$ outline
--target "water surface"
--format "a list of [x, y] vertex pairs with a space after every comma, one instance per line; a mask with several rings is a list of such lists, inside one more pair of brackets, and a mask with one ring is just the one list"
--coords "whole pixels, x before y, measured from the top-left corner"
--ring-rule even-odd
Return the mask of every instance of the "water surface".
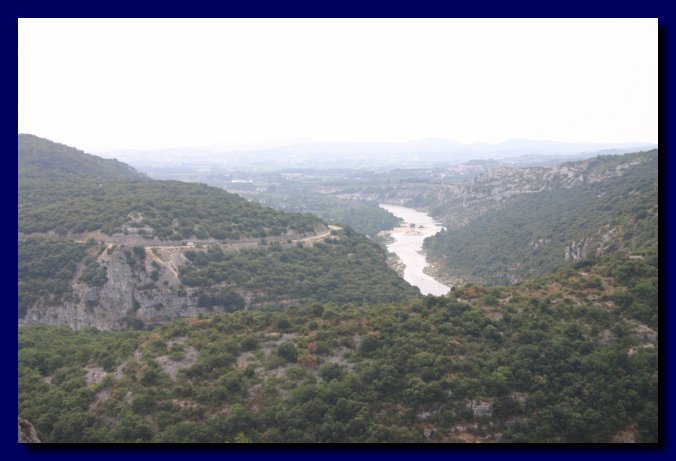
[[395, 253], [405, 265], [404, 278], [408, 283], [419, 288], [423, 295], [431, 294], [438, 296], [447, 294], [450, 290], [449, 286], [441, 283], [422, 271], [429, 265], [422, 251], [424, 239], [436, 234], [445, 228], [426, 213], [410, 208], [388, 204], [380, 204], [381, 207], [404, 220], [403, 224], [385, 233], [393, 239], [392, 243], [387, 244], [388, 251]]

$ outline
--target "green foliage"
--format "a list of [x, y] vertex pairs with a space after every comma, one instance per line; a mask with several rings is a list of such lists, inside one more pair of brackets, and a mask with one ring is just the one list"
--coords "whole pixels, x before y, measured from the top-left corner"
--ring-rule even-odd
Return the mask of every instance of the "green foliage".
[[[183, 285], [197, 288], [200, 306], [231, 310], [168, 323], [151, 331], [105, 332], [36, 325], [19, 327], [19, 417], [33, 423], [44, 442], [412, 442], [458, 440], [458, 427], [471, 428], [465, 435], [512, 442], [607, 442], [630, 427], [639, 442], [658, 441], [658, 350], [656, 344], [658, 285], [654, 177], [630, 175], [631, 169], [621, 180], [574, 191], [545, 193], [542, 207], [524, 199], [508, 204], [525, 215], [502, 223], [498, 212], [485, 215], [481, 230], [470, 226], [487, 243], [457, 252], [459, 264], [468, 264], [469, 253], [480, 277], [501, 272], [515, 257], [525, 261], [525, 273], [556, 269], [546, 249], [529, 259], [518, 251], [559, 225], [563, 238], [551, 246], [573, 242], [595, 225], [611, 225], [624, 230], [615, 244], [641, 252], [629, 258], [623, 253], [570, 265], [548, 277], [509, 287], [490, 288], [468, 284], [447, 297], [421, 297], [383, 264], [384, 251], [348, 227], [307, 249], [266, 239], [266, 247], [229, 253], [215, 248], [186, 253], [189, 261], [179, 273]], [[32, 137], [20, 138], [19, 231], [123, 232], [126, 227], [151, 227], [154, 236], [165, 239], [267, 237], [294, 230], [300, 233], [312, 230], [320, 221], [306, 215], [287, 215], [247, 203], [233, 195], [201, 185], [146, 180], [119, 162], [110, 162]], [[79, 262], [83, 264], [80, 281], [96, 286], [106, 282], [92, 246], [59, 240], [28, 239], [19, 241], [19, 308], [66, 299]], [[268, 310], [242, 310], [243, 301], [236, 289], [265, 293]], [[126, 248], [128, 262], [137, 268], [145, 268], [145, 247]], [[488, 402], [492, 416], [475, 416], [471, 402]], [[100, 383], [91, 380], [101, 367], [107, 375]]]
[[40, 300], [45, 304], [58, 304], [72, 295], [71, 281], [75, 275], [78, 263], [85, 257], [88, 245], [59, 240], [30, 238], [18, 241], [18, 302], [19, 316], [23, 317], [29, 307], [35, 304]]
[[174, 181], [156, 181], [146, 179], [125, 164], [85, 154], [75, 149], [30, 136], [20, 135], [19, 143], [19, 231], [25, 233], [54, 231], [61, 234], [89, 232], [99, 230], [107, 234], [134, 232], [127, 229], [152, 228], [151, 233], [138, 231], [138, 235], [166, 240], [201, 239], [237, 239], [241, 237], [261, 237], [281, 235], [289, 231], [310, 232], [321, 222], [311, 215], [283, 213], [247, 201], [236, 195], [206, 185], [185, 183]]
[[592, 159], [599, 167], [613, 168], [622, 162], [627, 163], [636, 157], [645, 158], [643, 162], [625, 170], [623, 175], [602, 181], [587, 183], [571, 188], [560, 188], [533, 194], [524, 194], [505, 200], [501, 207], [485, 212], [462, 227], [443, 232], [426, 240], [425, 244], [430, 256], [443, 262], [453, 272], [465, 277], [493, 284], [507, 284], [514, 277], [521, 280], [548, 274], [565, 264], [566, 247], [587, 238], [592, 238], [587, 254], [591, 257], [601, 245], [605, 254], [649, 249], [657, 244], [658, 216], [658, 159], [657, 150], [650, 153]]
[[400, 223], [401, 219], [382, 208], [376, 203], [363, 200], [343, 199], [328, 196], [323, 194], [310, 192], [303, 185], [291, 184], [285, 184], [286, 188], [277, 185], [274, 193], [266, 193], [248, 194], [247, 197], [259, 201], [282, 211], [311, 213], [328, 222], [348, 226], [363, 234], [373, 238], [381, 231], [392, 229]]
[[91, 286], [99, 287], [104, 285], [107, 281], [107, 271], [106, 267], [99, 264], [94, 257], [89, 257], [85, 264], [79, 279], [80, 282], [85, 283]]
[[[240, 311], [172, 322], [149, 332], [101, 332], [32, 325], [19, 328], [19, 416], [34, 423], [45, 441], [268, 442], [378, 442], [459, 441], [451, 427], [478, 425], [466, 435], [512, 442], [607, 442], [630, 428], [639, 442], [657, 441], [658, 352], [620, 305], [605, 304], [622, 295], [650, 299], [654, 259], [647, 254], [643, 260], [632, 259], [628, 270], [626, 257], [607, 257], [578, 269], [568, 268], [541, 280], [497, 289], [468, 285], [457, 292], [469, 300], [430, 296], [409, 303], [363, 307], [314, 303], [280, 312]], [[190, 348], [196, 349], [199, 358], [172, 381], [161, 368], [159, 358], [180, 350], [184, 361]], [[85, 384], [85, 368], [104, 362], [109, 371], [126, 362], [122, 376], [108, 378], [99, 386]], [[475, 416], [469, 405], [472, 400], [490, 403], [493, 416]], [[603, 288], [580, 288], [580, 281], [598, 276]], [[103, 388], [111, 397], [89, 409]], [[429, 426], [437, 427], [438, 434], [422, 435]], [[613, 273], [632, 284], [626, 287], [613, 277]], [[606, 301], [589, 303], [588, 296]], [[135, 350], [142, 352], [141, 360], [134, 357]]]
[[281, 357], [290, 362], [296, 362], [298, 357], [298, 351], [294, 344], [288, 342], [281, 344], [277, 350], [277, 354]]
[[638, 259], [631, 259], [625, 258], [611, 260], [606, 269], [605, 274], [612, 277], [623, 285], [626, 289], [618, 290], [611, 295], [611, 300], [629, 317], [644, 323], [653, 328], [658, 326], [658, 260], [655, 254]]
[[[312, 215], [283, 213], [251, 203], [225, 191], [199, 184], [147, 180], [121, 164], [106, 161], [69, 148], [32, 137], [20, 138], [19, 231], [25, 233], [54, 231], [61, 234], [101, 231], [107, 234], [135, 233], [134, 229], [153, 229], [144, 236], [175, 241], [191, 238], [233, 239], [278, 236], [294, 231], [297, 238], [323, 224]], [[263, 248], [225, 254], [218, 248], [211, 248], [206, 254], [196, 250], [187, 254], [193, 263], [181, 268], [180, 279], [186, 286], [202, 288], [197, 294], [198, 307], [231, 312], [245, 308], [242, 290], [262, 293], [257, 304], [268, 303], [269, 309], [282, 309], [277, 302], [310, 299], [326, 302], [378, 303], [404, 300], [416, 296], [416, 291], [386, 266], [384, 250], [347, 228], [322, 242], [289, 248], [290, 244], [272, 241]], [[19, 312], [22, 317], [31, 305], [59, 304], [68, 299], [78, 262], [84, 258], [86, 246], [70, 242], [30, 239], [19, 243]], [[93, 253], [85, 262], [78, 280], [95, 288], [107, 283], [107, 267], [97, 262]], [[137, 271], [146, 271], [146, 250], [142, 244], [124, 247], [127, 262]], [[160, 271], [155, 264], [147, 273], [153, 282], [160, 281]], [[140, 319], [130, 317], [129, 326], [139, 329], [145, 327]], [[64, 167], [51, 175], [49, 171], [60, 158], [64, 160]]]
[[245, 300], [237, 293], [231, 290], [223, 289], [204, 290], [198, 297], [198, 306], [213, 309], [214, 307], [218, 307], [227, 312], [232, 312], [243, 309], [245, 306]]
[[328, 382], [337, 379], [341, 379], [343, 376], [343, 367], [336, 363], [328, 363], [321, 367], [320, 372], [321, 377]]
[[116, 160], [110, 160], [88, 154], [68, 146], [37, 137], [33, 135], [21, 134], [18, 138], [18, 174], [20, 182], [31, 180], [41, 180], [53, 182], [65, 182], [78, 181], [84, 179], [94, 179], [102, 181], [133, 180], [143, 179], [145, 176], [135, 170], [130, 166]]
[[263, 299], [268, 301], [284, 299], [310, 299], [325, 302], [352, 302], [361, 304], [400, 301], [416, 296], [416, 291], [386, 266], [384, 249], [349, 230], [338, 232], [337, 237], [307, 248], [290, 247], [277, 249], [271, 248], [249, 249], [225, 253], [218, 248], [211, 248], [207, 251], [192, 251], [185, 253], [191, 264], [182, 265], [179, 275], [182, 283], [190, 287], [204, 287], [200, 295], [201, 305], [226, 305], [225, 301], [213, 303], [214, 291], [208, 287], [220, 284], [266, 293]]

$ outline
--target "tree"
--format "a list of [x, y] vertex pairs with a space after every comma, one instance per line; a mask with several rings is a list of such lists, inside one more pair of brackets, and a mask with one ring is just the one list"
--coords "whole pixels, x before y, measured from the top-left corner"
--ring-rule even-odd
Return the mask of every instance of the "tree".
[[277, 354], [289, 362], [296, 362], [298, 358], [298, 351], [296, 347], [292, 342], [286, 342], [278, 347]]

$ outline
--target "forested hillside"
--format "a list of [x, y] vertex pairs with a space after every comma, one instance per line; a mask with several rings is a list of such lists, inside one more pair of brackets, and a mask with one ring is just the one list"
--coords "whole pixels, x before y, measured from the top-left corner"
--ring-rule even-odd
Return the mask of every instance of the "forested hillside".
[[285, 213], [253, 203], [219, 189], [205, 185], [147, 179], [117, 161], [106, 160], [33, 136], [19, 135], [19, 315], [21, 323], [43, 323], [104, 329], [147, 328], [171, 319], [194, 316], [207, 311], [223, 312], [254, 308], [278, 310], [307, 301], [368, 303], [375, 304], [408, 300], [420, 294], [386, 265], [386, 252], [349, 228], [330, 227], [311, 214]]
[[19, 134], [18, 139], [18, 175], [20, 184], [30, 180], [50, 182], [93, 180], [106, 182], [145, 179], [145, 176], [126, 164], [115, 160], [111, 160], [88, 154], [80, 150], [28, 134]]
[[657, 441], [657, 387], [657, 256], [652, 254], [640, 259], [605, 257], [593, 264], [577, 264], [546, 278], [509, 287], [484, 288], [470, 284], [458, 289], [452, 296], [377, 307], [317, 303], [293, 307], [284, 312], [237, 312], [229, 314], [204, 314], [196, 318], [171, 322], [150, 332], [103, 332], [48, 326], [25, 326], [19, 330], [19, 415], [26, 425], [33, 423], [42, 442], [66, 442], [560, 442]]
[[341, 199], [318, 193], [295, 191], [288, 192], [283, 193], [265, 193], [249, 194], [250, 198], [283, 211], [311, 213], [330, 223], [346, 225], [363, 234], [373, 238], [381, 231], [391, 229], [400, 223], [399, 219], [379, 206], [378, 203], [351, 199]]
[[19, 232], [26, 234], [53, 231], [61, 235], [98, 231], [108, 235], [137, 235], [143, 238], [178, 241], [185, 239], [214, 239], [218, 240], [273, 236], [289, 233], [312, 232], [322, 221], [308, 214], [283, 213], [247, 201], [236, 195], [204, 185], [169, 181], [146, 180], [129, 166], [113, 160], [105, 160], [62, 145], [30, 135], [19, 135]]
[[189, 261], [180, 269], [180, 281], [188, 287], [203, 287], [196, 292], [204, 306], [219, 305], [218, 298], [219, 289], [210, 288], [224, 285], [266, 293], [268, 298], [281, 300], [306, 299], [328, 302], [366, 304], [388, 303], [415, 297], [419, 293], [399, 277], [392, 277], [393, 271], [381, 263], [386, 257], [385, 251], [376, 244], [351, 230], [334, 232], [332, 236], [308, 249], [298, 246], [285, 249], [278, 243], [261, 248], [225, 253], [217, 246], [207, 251], [189, 251], [185, 255]]
[[[509, 196], [505, 178], [498, 175], [495, 180], [504, 185], [500, 189], [505, 198], [471, 219], [466, 225], [453, 227], [427, 240], [425, 249], [438, 266], [457, 277], [496, 284], [510, 283], [547, 274], [569, 262], [616, 252], [641, 252], [656, 248], [658, 235], [658, 151], [615, 157], [601, 157], [585, 162], [583, 173], [588, 176], [581, 179], [578, 175], [560, 174], [558, 179], [549, 181], [560, 185], [535, 193], [519, 193]], [[489, 194], [495, 184], [482, 192], [476, 185], [473, 194]], [[571, 164], [568, 172], [580, 169], [576, 164]], [[483, 199], [484, 203], [496, 201]]]
[[[658, 441], [658, 354], [657, 153], [640, 154], [630, 158], [603, 158], [556, 170], [536, 193], [526, 193], [542, 172], [508, 172], [525, 180], [518, 194], [508, 195], [494, 176], [474, 180], [471, 198], [491, 205], [429, 243], [429, 253], [475, 278], [497, 283], [515, 282], [508, 286], [459, 285], [445, 297], [423, 297], [385, 265], [386, 251], [349, 227], [329, 226], [313, 216], [278, 212], [205, 185], [145, 179], [117, 162], [109, 163], [59, 145], [53, 150], [32, 147], [19, 176], [19, 423], [24, 439], [58, 442], [654, 442]], [[64, 157], [64, 167], [52, 177], [40, 156], [50, 156]], [[43, 141], [27, 137], [29, 146]]]

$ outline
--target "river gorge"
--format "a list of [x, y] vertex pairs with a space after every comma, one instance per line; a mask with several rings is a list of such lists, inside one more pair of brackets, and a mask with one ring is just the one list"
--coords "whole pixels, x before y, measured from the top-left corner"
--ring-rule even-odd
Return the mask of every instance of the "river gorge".
[[450, 291], [450, 287], [441, 283], [429, 275], [424, 273], [424, 269], [429, 265], [425, 256], [422, 252], [423, 244], [425, 239], [439, 232], [445, 228], [426, 213], [410, 208], [388, 204], [380, 204], [381, 207], [404, 221], [400, 226], [384, 233], [388, 239], [387, 247], [388, 251], [396, 254], [405, 266], [403, 276], [406, 281], [412, 285], [418, 287], [423, 295], [431, 294], [437, 296], [445, 295]]

